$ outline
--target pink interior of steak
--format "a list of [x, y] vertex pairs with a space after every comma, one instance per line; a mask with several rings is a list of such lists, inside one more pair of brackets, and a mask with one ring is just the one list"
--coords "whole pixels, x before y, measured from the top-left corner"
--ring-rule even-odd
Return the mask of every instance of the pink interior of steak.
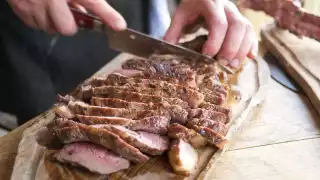
[[67, 163], [78, 166], [85, 167], [91, 171], [96, 172], [102, 174], [109, 174], [121, 170], [129, 168], [130, 162], [114, 153], [101, 146], [91, 143], [81, 142], [76, 143], [67, 144], [60, 150], [54, 154], [54, 158], [61, 162]]

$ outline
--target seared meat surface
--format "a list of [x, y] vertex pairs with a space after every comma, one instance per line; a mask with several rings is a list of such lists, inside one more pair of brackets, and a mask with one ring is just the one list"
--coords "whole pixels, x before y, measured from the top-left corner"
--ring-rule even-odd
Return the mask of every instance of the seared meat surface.
[[[54, 158], [60, 162], [83, 167], [95, 173], [108, 174], [129, 168], [129, 163], [145, 163], [153, 156], [168, 155], [170, 163], [176, 173], [187, 176], [194, 170], [198, 161], [197, 149], [207, 146], [215, 146], [222, 149], [227, 141], [225, 137], [231, 117], [231, 111], [227, 106], [229, 75], [220, 70], [215, 63], [198, 61], [190, 58], [173, 55], [159, 55], [155, 54], [146, 59], [140, 58], [134, 58], [123, 63], [122, 68], [108, 75], [93, 78], [78, 88], [75, 96], [58, 96], [57, 118], [50, 129], [61, 142], [65, 144], [63, 148], [55, 153]], [[208, 36], [202, 36], [194, 41], [183, 45], [199, 51], [198, 45]]]
[[186, 176], [190, 174], [195, 168], [198, 162], [198, 155], [196, 150], [188, 143], [183, 140], [179, 139], [177, 140], [173, 140], [171, 143], [170, 149], [168, 153], [169, 159], [169, 161], [174, 170], [177, 174], [186, 175]]
[[129, 168], [130, 163], [127, 159], [123, 158], [101, 146], [91, 143], [79, 142], [67, 144], [60, 150], [54, 154], [54, 158], [60, 162], [82, 167], [86, 168], [91, 171], [101, 174], [109, 174], [125, 169]]
[[108, 149], [109, 149], [123, 157], [131, 161], [138, 163], [142, 163], [147, 161], [150, 158], [142, 153], [136, 148], [127, 143], [117, 135], [103, 128], [98, 128], [90, 126], [84, 125], [79, 124], [79, 125], [61, 128], [62, 129], [55, 129], [55, 133], [60, 140], [64, 143], [68, 144], [69, 143], [85, 141], [85, 142], [89, 141], [103, 146]]

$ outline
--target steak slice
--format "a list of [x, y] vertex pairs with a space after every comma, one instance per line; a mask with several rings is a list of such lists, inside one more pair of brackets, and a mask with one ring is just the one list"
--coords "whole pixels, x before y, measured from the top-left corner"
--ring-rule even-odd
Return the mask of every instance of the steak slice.
[[[179, 61], [175, 60], [176, 56], [168, 55], [152, 55], [148, 60], [142, 59], [136, 59], [138, 58], [127, 60], [122, 66], [123, 69], [132, 69], [149, 72], [154, 73], [158, 73], [171, 77], [177, 78], [179, 81], [189, 85], [190, 86], [196, 86], [195, 79], [195, 72], [188, 66], [179, 64]], [[172, 57], [174, 59], [168, 59], [168, 57]]]
[[198, 155], [196, 150], [188, 143], [180, 139], [176, 140], [171, 141], [170, 149], [168, 153], [169, 161], [175, 172], [175, 173], [180, 174], [185, 176], [189, 176], [195, 169], [198, 162]]
[[92, 143], [80, 142], [65, 145], [62, 149], [55, 153], [53, 157], [57, 160], [63, 163], [71, 164], [71, 165], [83, 167], [87, 169], [92, 172], [102, 174], [109, 174], [125, 169], [129, 168], [130, 164], [128, 160], [123, 158], [101, 146]]
[[228, 123], [228, 119], [229, 120], [226, 115], [220, 112], [216, 111], [208, 110], [201, 108], [196, 108], [198, 109], [193, 109], [189, 110], [189, 118], [207, 119], [214, 120], [212, 121], [217, 121], [224, 124]]
[[225, 98], [214, 94], [215, 93], [210, 94], [206, 92], [205, 94], [204, 92], [205, 97], [204, 99], [206, 102], [218, 105], [222, 105], [225, 101]]
[[[95, 87], [99, 86], [108, 85], [108, 80], [110, 80], [110, 76], [116, 75], [126, 77], [130, 77], [142, 79], [158, 80], [162, 81], [166, 81], [170, 83], [177, 84], [179, 84], [180, 83], [178, 79], [173, 77], [167, 76], [160, 73], [156, 73], [141, 71], [129, 69], [122, 69], [114, 72], [107, 77], [97, 77], [93, 78], [90, 82], [90, 86], [91, 85]], [[187, 84], [182, 84], [185, 85], [189, 85]]]
[[[188, 103], [178, 98], [169, 98], [153, 95], [147, 94], [143, 94], [135, 92], [125, 91], [125, 88], [121, 87], [117, 87], [113, 88], [111, 87], [109, 88], [105, 88], [104, 90], [104, 94], [98, 96], [101, 97], [116, 98], [132, 102], [151, 103], [162, 103], [166, 104], [167, 103], [171, 105], [178, 105], [184, 108], [188, 108], [189, 107]], [[90, 97], [91, 98], [92, 96], [92, 91]]]
[[223, 149], [224, 145], [228, 142], [227, 141], [223, 136], [209, 128], [205, 127], [197, 126], [196, 125], [192, 126], [192, 130], [193, 129], [208, 140], [209, 142], [213, 144], [220, 149]]
[[110, 131], [116, 134], [125, 141], [129, 144], [137, 148], [142, 152], [152, 155], [160, 155], [162, 154], [168, 149], [169, 145], [169, 141], [168, 137], [164, 136], [159, 136], [161, 135], [151, 133], [143, 132], [138, 132], [132, 131], [124, 127], [115, 125], [107, 125], [103, 128], [107, 128]]
[[126, 118], [118, 117], [100, 116], [92, 116], [80, 115], [76, 115], [78, 120], [82, 123], [85, 124], [89, 125], [102, 124], [118, 125], [122, 125], [126, 126], [132, 123], [133, 121], [133, 120]]
[[53, 122], [55, 126], [54, 125], [53, 129], [65, 128], [64, 127], [76, 126], [80, 124], [81, 126], [81, 124], [72, 120], [71, 120], [64, 118], [57, 118], [53, 120]]
[[209, 128], [218, 133], [224, 136], [225, 135], [226, 135], [228, 129], [227, 128], [224, 124], [217, 121], [215, 121], [208, 119], [198, 119], [194, 118], [194, 119], [189, 120], [186, 126], [189, 128], [193, 128], [195, 126], [205, 127]]
[[[164, 75], [160, 75], [155, 73], [148, 73], [148, 75], [143, 78], [136, 76], [131, 77], [125, 76], [122, 75], [117, 73], [115, 73], [108, 75], [108, 76], [103, 83], [103, 85], [120, 86], [127, 84], [143, 83], [146, 87], [147, 86], [155, 84], [162, 84], [167, 85], [167, 84], [171, 86], [173, 85], [176, 86], [181, 86], [178, 81], [178, 83], [174, 83], [170, 82], [173, 78], [168, 77]], [[160, 77], [167, 77], [166, 79], [167, 81], [161, 79]], [[191, 87], [187, 86], [183, 86], [184, 87], [189, 88]], [[154, 77], [155, 79], [150, 78], [150, 77]], [[194, 89], [194, 88], [190, 88], [192, 89]]]
[[66, 144], [76, 142], [87, 141], [95, 143], [101, 145], [127, 159], [136, 163], [143, 163], [148, 161], [149, 157], [141, 153], [139, 150], [127, 143], [117, 135], [111, 132], [106, 129], [97, 128], [79, 124], [79, 125], [54, 130], [57, 136], [62, 142]]
[[69, 102], [68, 106], [77, 114], [83, 115], [96, 116], [110, 116], [121, 117], [135, 120], [136, 119], [141, 119], [145, 117], [156, 116], [162, 116], [166, 117], [170, 120], [170, 115], [168, 111], [160, 110], [138, 110], [132, 109], [116, 108], [104, 107], [87, 105], [87, 104], [79, 102]]
[[208, 110], [215, 111], [223, 113], [230, 119], [232, 114], [231, 109], [229, 108], [224, 107], [209, 103], [204, 103], [200, 105], [200, 109], [201, 108]]
[[131, 102], [115, 98], [108, 98], [92, 97], [90, 103], [91, 101], [91, 105], [98, 106], [106, 107], [121, 108], [133, 109], [140, 110], [145, 110], [147, 109], [152, 110], [156, 108], [152, 107], [153, 104], [151, 102], [150, 104], [138, 102]]
[[170, 120], [165, 117], [161, 116], [154, 116], [148, 117], [138, 120], [133, 120], [125, 118], [117, 117], [109, 117], [93, 116], [77, 115], [78, 118], [80, 122], [89, 125], [105, 124], [114, 125], [121, 125], [128, 128], [128, 129], [136, 131], [142, 131], [156, 134], [165, 135], [167, 132], [168, 127]]
[[206, 88], [210, 89], [212, 91], [218, 92], [226, 96], [227, 96], [227, 87], [222, 84], [221, 83], [218, 77], [214, 76], [207, 76], [205, 77], [204, 78], [202, 83], [201, 83], [199, 88], [201, 89]]
[[155, 69], [151, 66], [152, 65], [148, 63], [148, 60], [141, 58], [135, 58], [127, 60], [122, 64], [122, 68], [125, 69], [132, 69], [142, 71], [155, 71]]
[[167, 133], [169, 122], [170, 124], [170, 120], [162, 116], [154, 116], [150, 117], [147, 117], [140, 120], [134, 121], [131, 122], [127, 127], [128, 129], [136, 131], [142, 131], [157, 134], [164, 135]]
[[91, 100], [91, 104], [98, 106], [105, 106], [115, 108], [122, 108], [134, 110], [147, 110], [164, 111], [168, 111], [172, 120], [179, 123], [183, 124], [187, 121], [188, 113], [186, 110], [179, 106], [160, 103], [149, 103], [131, 102], [119, 99], [113, 98], [105, 98], [93, 97]]
[[169, 98], [179, 98], [183, 100], [184, 101], [186, 101], [191, 108], [197, 108], [204, 100], [204, 95], [198, 92], [193, 89], [182, 87], [184, 86], [179, 86], [159, 84], [156, 83], [147, 87], [142, 83], [137, 83], [135, 84], [129, 84], [132, 86], [105, 86], [93, 88], [93, 94], [96, 95], [103, 95], [109, 92], [110, 92], [110, 88], [129, 92], [134, 92], [151, 95], [161, 96]]
[[188, 128], [182, 125], [175, 123], [173, 123], [169, 125], [168, 130], [168, 136], [173, 139], [181, 139], [189, 143], [195, 148], [197, 148], [205, 146], [207, 144], [207, 140], [198, 133], [192, 129], [188, 129]]

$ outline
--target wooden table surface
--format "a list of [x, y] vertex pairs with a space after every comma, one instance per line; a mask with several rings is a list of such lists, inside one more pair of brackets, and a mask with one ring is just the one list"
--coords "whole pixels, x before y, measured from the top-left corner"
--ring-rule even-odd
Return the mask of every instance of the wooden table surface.
[[[320, 171], [320, 118], [308, 100], [304, 95], [297, 94], [289, 90], [271, 79], [269, 91], [263, 104], [259, 106], [257, 112], [249, 121], [245, 121], [242, 127], [233, 137], [230, 147], [218, 161], [215, 170], [209, 174], [215, 180], [298, 180], [298, 179], [311, 180], [319, 179], [317, 176]], [[35, 122], [32, 120], [15, 129], [7, 135], [0, 138], [0, 179], [10, 179], [18, 144], [25, 129]], [[255, 13], [247, 11], [243, 13], [247, 15], [254, 25], [258, 34], [259, 26], [270, 18], [265, 18], [261, 13]], [[265, 53], [264, 47], [260, 44], [260, 56]]]

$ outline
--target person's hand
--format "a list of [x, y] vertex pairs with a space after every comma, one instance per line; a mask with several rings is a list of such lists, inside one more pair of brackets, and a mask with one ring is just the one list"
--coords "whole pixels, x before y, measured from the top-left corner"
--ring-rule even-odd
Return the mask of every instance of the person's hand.
[[126, 23], [123, 17], [115, 10], [104, 0], [8, 0], [8, 2], [15, 13], [25, 24], [33, 28], [42, 30], [50, 32], [55, 32], [60, 33], [64, 35], [70, 35], [74, 34], [77, 30], [77, 26], [75, 22], [74, 18], [69, 8], [68, 4], [82, 11], [86, 11], [86, 9], [90, 11], [95, 15], [99, 17], [105, 23], [115, 30], [121, 30], [126, 28]]
[[251, 23], [239, 12], [237, 7], [231, 2], [227, 0], [184, 0], [177, 9], [170, 26], [163, 39], [172, 43], [177, 43], [177, 42], [182, 34], [185, 27], [195, 22], [200, 17], [204, 18], [209, 32], [208, 39], [203, 46], [202, 53], [211, 56], [215, 56], [225, 65], [229, 64], [230, 66], [238, 68], [247, 55], [252, 59], [256, 56], [258, 48], [258, 42]]

